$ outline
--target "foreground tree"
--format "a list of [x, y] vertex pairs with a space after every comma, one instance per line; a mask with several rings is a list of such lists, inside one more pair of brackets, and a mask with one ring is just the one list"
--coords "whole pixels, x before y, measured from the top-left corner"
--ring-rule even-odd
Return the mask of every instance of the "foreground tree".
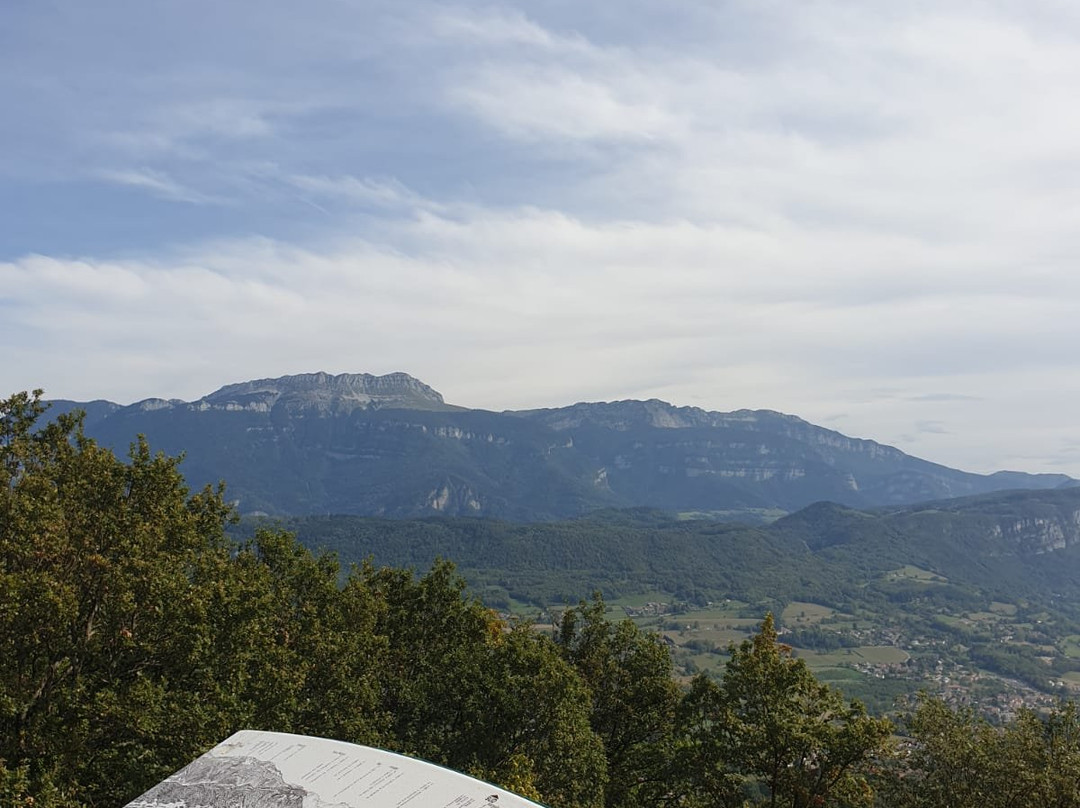
[[609, 781], [605, 794], [605, 802], [608, 807], [659, 806], [676, 800], [678, 792], [674, 770], [674, 720], [681, 693], [674, 679], [669, 653], [657, 636], [643, 632], [629, 619], [614, 623], [608, 620], [603, 599], [597, 594], [592, 602], [564, 612], [556, 637], [562, 655], [578, 672], [588, 685], [591, 702], [591, 725], [602, 741], [607, 761]]
[[874, 797], [866, 776], [866, 768], [884, 748], [892, 730], [889, 721], [871, 718], [859, 702], [845, 703], [840, 693], [817, 681], [802, 660], [793, 658], [790, 648], [779, 643], [771, 614], [765, 619], [757, 635], [733, 649], [722, 680], [718, 685], [700, 678], [695, 682], [683, 713], [688, 716], [687, 735], [697, 753], [696, 771], [701, 787], [709, 790], [698, 796], [731, 806], [748, 797], [761, 805], [806, 808], [827, 805], [870, 805]]
[[1012, 724], [995, 728], [969, 708], [954, 710], [938, 699], [924, 698], [906, 724], [910, 737], [905, 755], [901, 755], [882, 779], [883, 804], [892, 808], [928, 808], [945, 805], [955, 808], [1025, 808], [1029, 806], [1080, 807], [1080, 716], [1074, 703], [1043, 716], [1023, 710]]
[[[80, 799], [104, 804], [121, 798], [117, 790], [137, 772], [159, 772], [191, 756], [213, 739], [199, 734], [169, 737], [179, 715], [199, 707], [185, 703], [183, 681], [165, 681], [167, 672], [194, 670], [205, 634], [200, 625], [207, 589], [229, 558], [223, 530], [227, 509], [220, 492], [207, 490], [190, 497], [173, 459], [151, 454], [142, 440], [133, 446], [128, 464], [83, 436], [81, 415], [63, 415], [41, 428], [36, 425], [44, 409], [38, 392], [0, 401], [0, 651], [0, 757], [8, 769], [20, 770], [32, 793], [56, 795], [56, 799], [73, 799], [77, 783]], [[148, 756], [140, 738], [158, 737], [167, 760]]]
[[504, 785], [528, 796], [562, 806], [597, 808], [602, 802], [607, 773], [603, 746], [589, 725], [590, 705], [587, 688], [571, 666], [563, 660], [552, 642], [525, 625], [511, 626], [465, 592], [464, 583], [448, 563], [437, 563], [428, 574], [417, 579], [410, 570], [362, 568], [356, 572], [382, 606], [375, 630], [388, 639], [388, 656], [378, 675], [383, 709], [391, 718], [392, 747]]

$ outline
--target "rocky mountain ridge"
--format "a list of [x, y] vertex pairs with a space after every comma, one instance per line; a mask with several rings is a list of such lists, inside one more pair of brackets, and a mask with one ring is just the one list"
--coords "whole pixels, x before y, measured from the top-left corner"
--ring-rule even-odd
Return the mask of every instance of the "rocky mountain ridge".
[[347, 414], [356, 409], [391, 408], [432, 410], [455, 409], [446, 405], [441, 394], [408, 374], [399, 372], [378, 376], [367, 374], [343, 374], [335, 375], [320, 372], [270, 379], [264, 379], [227, 385], [201, 399], [195, 405], [205, 408], [249, 408], [267, 412], [280, 404], [292, 412], [315, 411], [322, 414]]
[[1010, 488], [1046, 489], [1076, 483], [1065, 475], [971, 474], [913, 457], [895, 448], [817, 426], [795, 416], [765, 410], [724, 413], [671, 405], [660, 400], [578, 403], [567, 407], [497, 413], [448, 405], [436, 390], [403, 372], [384, 375], [314, 373], [230, 384], [194, 402], [149, 399], [126, 407], [106, 402], [54, 402], [58, 409], [85, 408], [87, 433], [122, 451], [137, 433], [145, 434], [154, 448], [186, 455], [184, 472], [193, 485], [227, 479], [242, 511], [293, 514], [332, 512], [397, 516], [433, 514], [498, 516], [519, 519], [544, 519], [580, 515], [596, 508], [642, 506], [710, 514], [791, 511], [824, 499], [855, 507], [872, 507], [978, 494]]

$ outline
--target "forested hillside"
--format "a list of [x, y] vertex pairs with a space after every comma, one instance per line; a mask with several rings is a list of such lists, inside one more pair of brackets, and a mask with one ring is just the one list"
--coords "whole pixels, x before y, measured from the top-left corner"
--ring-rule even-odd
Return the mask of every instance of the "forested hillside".
[[345, 574], [333, 556], [312, 554], [286, 532], [261, 528], [247, 541], [232, 543], [225, 532], [231, 514], [222, 490], [187, 491], [176, 459], [155, 453], [140, 439], [124, 461], [83, 436], [79, 416], [65, 415], [44, 424], [38, 397], [21, 393], [0, 405], [0, 805], [24, 806], [119, 806], [237, 729], [245, 727], [323, 735], [416, 755], [479, 776], [558, 808], [779, 805], [981, 806], [1079, 804], [1080, 721], [1071, 706], [1041, 718], [1027, 713], [1003, 731], [928, 700], [904, 723], [905, 741], [891, 740], [892, 726], [818, 681], [778, 638], [772, 616], [765, 617], [754, 635], [732, 648], [723, 675], [676, 682], [667, 646], [629, 621], [612, 621], [600, 599], [565, 610], [551, 633], [501, 617], [471, 595], [449, 565], [442, 562], [420, 576], [401, 568], [360, 565]]
[[958, 597], [977, 590], [998, 598], [1060, 601], [1062, 609], [1080, 600], [1080, 487], [1048, 491], [1020, 491], [862, 512], [832, 503], [818, 503], [767, 526], [684, 519], [649, 509], [600, 511], [576, 520], [525, 524], [486, 519], [376, 519], [341, 515], [243, 523], [247, 532], [260, 524], [285, 525], [310, 547], [335, 551], [347, 564], [372, 556], [378, 563], [426, 568], [438, 557], [453, 559], [475, 585], [485, 586], [489, 602], [505, 607], [512, 599], [538, 606], [575, 601], [600, 586], [610, 597], [656, 589], [693, 604], [730, 597], [782, 607], [791, 600], [817, 600], [841, 606], [882, 593], [873, 580], [905, 565], [925, 567], [948, 579]]

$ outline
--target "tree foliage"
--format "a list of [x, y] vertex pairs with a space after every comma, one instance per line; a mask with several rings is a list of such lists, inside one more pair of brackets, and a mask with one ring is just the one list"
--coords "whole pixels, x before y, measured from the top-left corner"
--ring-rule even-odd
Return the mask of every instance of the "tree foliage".
[[771, 614], [755, 636], [730, 649], [731, 657], [718, 685], [700, 676], [693, 684], [682, 713], [694, 760], [691, 769], [697, 773], [700, 798], [713, 804], [740, 805], [748, 797], [769, 806], [870, 805], [874, 796], [866, 777], [866, 768], [884, 748], [892, 727], [888, 721], [869, 717], [860, 702], [845, 703], [839, 692], [817, 681], [802, 660], [793, 658], [789, 647], [779, 643]]
[[595, 806], [601, 801], [606, 767], [601, 743], [589, 726], [589, 706], [584, 685], [548, 640], [523, 625], [510, 625], [464, 592], [464, 584], [448, 563], [439, 563], [425, 576], [417, 580], [412, 571], [364, 566], [349, 581], [367, 587], [380, 605], [375, 632], [387, 639], [388, 651], [377, 673], [383, 708], [390, 719], [389, 735], [395, 748], [495, 782], [512, 783], [518, 788], [563, 806]]
[[556, 637], [564, 658], [571, 663], [587, 684], [591, 705], [591, 725], [602, 741], [608, 767], [609, 780], [605, 795], [606, 806], [658, 806], [671, 800], [673, 779], [674, 717], [681, 692], [672, 677], [672, 665], [667, 649], [656, 636], [644, 633], [629, 619], [614, 624], [607, 620], [603, 598], [597, 593], [592, 602], [564, 612]]
[[901, 808], [927, 808], [946, 804], [955, 808], [1025, 808], [1029, 806], [1053, 806], [1057, 808], [1080, 807], [1080, 715], [1075, 704], [1068, 704], [1043, 716], [1024, 710], [1007, 727], [992, 726], [970, 709], [952, 709], [939, 700], [924, 698], [908, 722], [909, 741], [906, 752], [881, 779], [887, 804]]
[[[211, 646], [205, 605], [229, 559], [223, 529], [227, 511], [220, 492], [206, 490], [189, 497], [175, 460], [151, 453], [143, 440], [134, 444], [126, 464], [82, 435], [80, 416], [68, 415], [35, 429], [43, 408], [37, 395], [20, 394], [0, 404], [0, 626], [0, 758], [24, 771], [32, 790], [71, 796], [77, 783], [81, 799], [102, 804], [121, 799], [124, 783], [156, 776], [200, 751], [217, 733], [203, 722], [195, 732], [175, 717], [192, 712], [187, 697], [200, 678], [201, 663]], [[227, 713], [214, 699], [202, 699], [194, 707], [209, 716]]]

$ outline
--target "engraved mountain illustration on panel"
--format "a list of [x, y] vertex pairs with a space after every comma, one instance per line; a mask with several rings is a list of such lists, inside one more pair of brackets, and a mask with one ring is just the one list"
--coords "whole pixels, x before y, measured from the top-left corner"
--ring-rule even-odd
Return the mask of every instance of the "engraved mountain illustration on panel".
[[272, 763], [249, 757], [228, 758], [205, 755], [160, 783], [138, 799], [129, 804], [127, 808], [163, 808], [169, 806], [181, 808], [229, 808], [236, 806], [249, 808], [311, 808], [310, 795], [304, 788], [286, 783], [278, 770]]
[[135, 435], [144, 433], [153, 449], [186, 456], [182, 468], [192, 487], [225, 480], [242, 513], [293, 514], [342, 513], [402, 517], [430, 515], [489, 516], [529, 520], [576, 516], [599, 508], [649, 506], [673, 511], [718, 512], [792, 511], [824, 499], [852, 507], [898, 505], [1012, 489], [1047, 489], [1076, 484], [1069, 476], [1001, 472], [990, 476], [968, 473], [923, 460], [871, 440], [855, 439], [787, 414], [765, 410], [714, 412], [654, 400], [581, 403], [559, 408], [498, 412], [452, 406], [435, 390], [404, 372], [385, 375], [314, 373], [230, 384], [195, 401], [152, 399], [125, 406], [109, 402], [54, 401], [55, 411], [85, 408], [87, 434], [123, 453]]

